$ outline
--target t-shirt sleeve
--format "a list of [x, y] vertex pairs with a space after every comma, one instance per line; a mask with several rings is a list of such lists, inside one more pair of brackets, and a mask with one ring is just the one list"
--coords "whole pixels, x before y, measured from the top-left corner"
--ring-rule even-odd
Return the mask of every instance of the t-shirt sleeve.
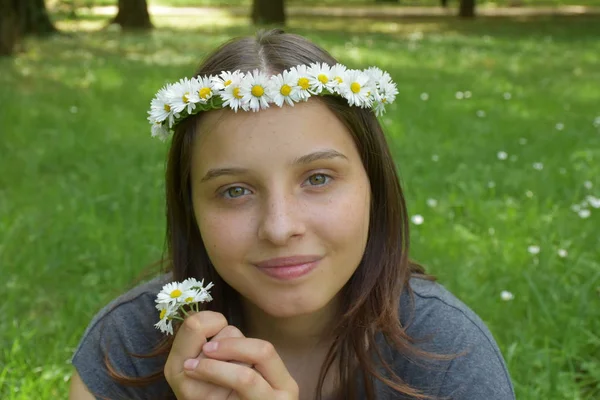
[[421, 282], [416, 284], [415, 299], [417, 307], [412, 326], [406, 331], [414, 338], [421, 339], [421, 349], [437, 354], [453, 356], [450, 360], [437, 363], [432, 363], [433, 367], [416, 368], [412, 367], [411, 379], [418, 387], [430, 389], [425, 391], [440, 399], [465, 400], [514, 400], [515, 396], [509, 373], [499, 348], [490, 331], [481, 319], [469, 308], [440, 285], [433, 283]]
[[119, 375], [135, 378], [140, 378], [161, 371], [167, 356], [148, 358], [135, 357], [134, 354], [147, 355], [155, 349], [163, 336], [152, 326], [157, 313], [153, 305], [153, 294], [144, 292], [130, 294], [115, 301], [108, 305], [95, 316], [87, 328], [72, 358], [72, 363], [84, 383], [97, 399], [146, 399], [155, 397], [158, 393], [164, 393], [167, 389], [165, 381], [142, 388], [129, 386], [116, 381], [110, 374], [105, 361], [108, 361], [113, 371]]

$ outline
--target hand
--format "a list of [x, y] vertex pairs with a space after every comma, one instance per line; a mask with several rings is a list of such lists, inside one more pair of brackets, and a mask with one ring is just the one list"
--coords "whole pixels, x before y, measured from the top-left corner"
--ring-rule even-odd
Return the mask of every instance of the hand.
[[263, 340], [241, 337], [229, 337], [213, 340], [203, 345], [202, 350], [206, 358], [200, 359], [195, 363], [186, 364], [184, 372], [187, 376], [201, 382], [207, 382], [222, 388], [229, 388], [235, 392], [232, 397], [222, 397], [223, 400], [227, 399], [238, 398], [245, 400], [297, 400], [299, 396], [299, 389], [297, 384], [291, 376], [272, 344]]
[[208, 311], [203, 311], [187, 317], [176, 335], [164, 369], [165, 378], [176, 396], [178, 400], [199, 400], [212, 399], [235, 400], [240, 399], [231, 388], [223, 387], [189, 377], [184, 371], [184, 364], [186, 360], [201, 360], [207, 358], [201, 351], [203, 345], [207, 342], [207, 338], [212, 337], [211, 341], [218, 341], [224, 338], [243, 338], [244, 336], [236, 327], [229, 325], [222, 314]]

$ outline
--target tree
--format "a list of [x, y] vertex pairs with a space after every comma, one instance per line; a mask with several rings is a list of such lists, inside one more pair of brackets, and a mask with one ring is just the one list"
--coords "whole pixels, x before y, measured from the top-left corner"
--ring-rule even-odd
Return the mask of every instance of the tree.
[[20, 38], [26, 35], [34, 35], [43, 36], [58, 32], [49, 17], [44, 0], [0, 0], [0, 32], [0, 54], [5, 55], [9, 55], [13, 53]]
[[465, 18], [473, 18], [475, 15], [475, 6], [476, 0], [460, 0], [459, 16]]
[[0, 0], [0, 7], [3, 11], [0, 15], [0, 55], [10, 55], [13, 53], [19, 37], [19, 28], [16, 10], [16, 0]]
[[124, 29], [135, 30], [144, 30], [153, 28], [152, 23], [151, 23], [146, 0], [118, 0], [118, 13], [111, 23], [115, 23], [119, 25]]
[[18, 0], [13, 2], [16, 6], [16, 11], [20, 29], [19, 30], [21, 34], [26, 35], [31, 34], [41, 36], [48, 35], [57, 32], [57, 31], [50, 19], [44, 0]]
[[270, 25], [274, 24], [279, 25], [285, 25], [285, 11], [284, 0], [254, 0], [252, 10], [252, 20], [255, 25]]

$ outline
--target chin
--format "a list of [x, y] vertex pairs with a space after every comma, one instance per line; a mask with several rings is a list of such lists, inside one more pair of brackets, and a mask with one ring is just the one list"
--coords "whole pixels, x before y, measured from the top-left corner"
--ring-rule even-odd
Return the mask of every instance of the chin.
[[301, 299], [283, 299], [275, 297], [270, 299], [258, 299], [258, 301], [253, 301], [254, 304], [263, 310], [266, 314], [276, 318], [290, 318], [312, 314], [324, 308], [328, 302], [318, 299], [313, 298]]

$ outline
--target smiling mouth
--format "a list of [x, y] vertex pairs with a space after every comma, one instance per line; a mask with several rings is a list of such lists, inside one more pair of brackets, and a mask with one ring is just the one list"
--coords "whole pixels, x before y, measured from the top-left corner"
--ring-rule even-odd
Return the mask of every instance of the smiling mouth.
[[314, 256], [297, 256], [295, 257], [281, 258], [269, 260], [261, 263], [254, 264], [257, 268], [259, 270], [270, 277], [279, 280], [287, 281], [296, 279], [306, 275], [315, 269], [320, 264], [321, 258]]

